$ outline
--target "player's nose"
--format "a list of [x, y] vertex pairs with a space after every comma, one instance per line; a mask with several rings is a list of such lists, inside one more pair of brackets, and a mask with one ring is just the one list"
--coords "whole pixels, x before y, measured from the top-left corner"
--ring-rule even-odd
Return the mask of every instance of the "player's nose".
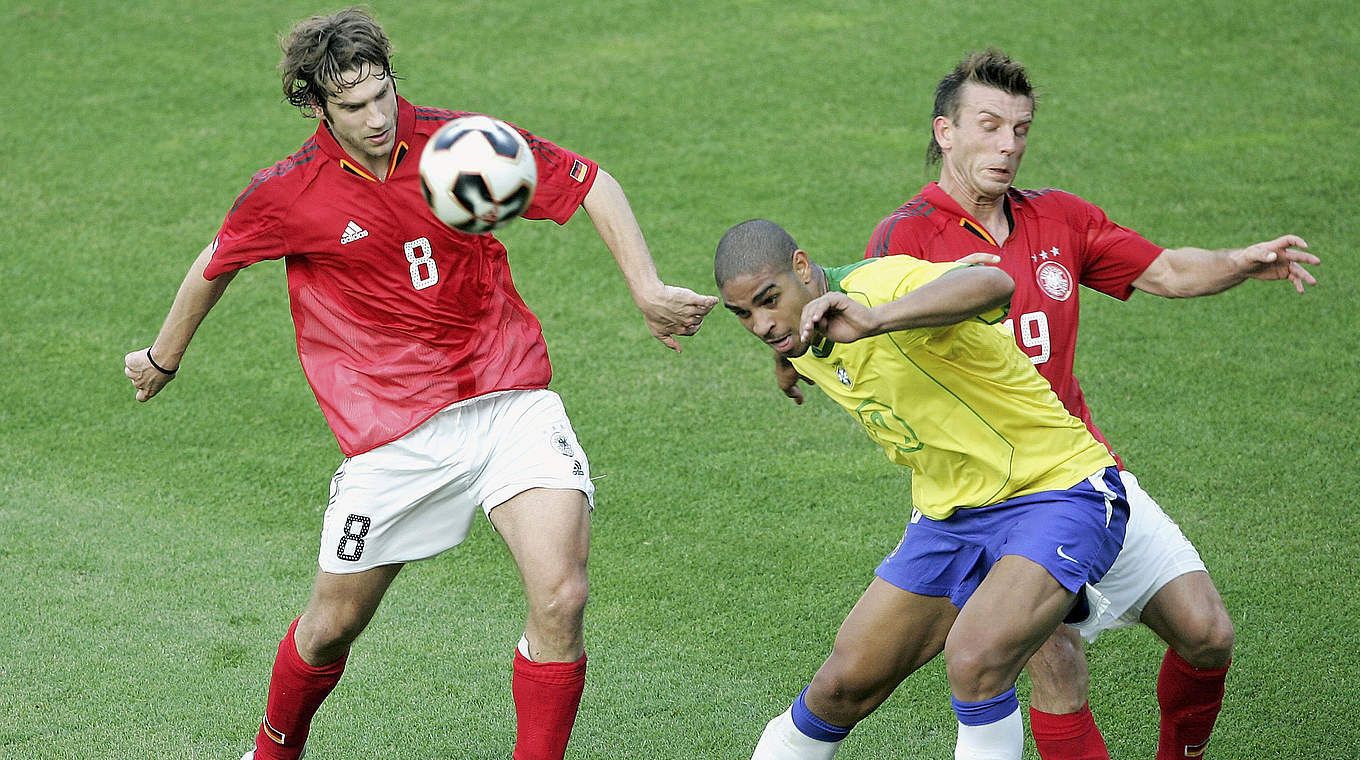
[[1003, 129], [999, 130], [1000, 136], [1000, 151], [1005, 155], [1012, 155], [1017, 152], [1021, 141], [1019, 136], [1012, 130]]
[[768, 316], [762, 315], [758, 315], [753, 318], [753, 326], [752, 331], [763, 340], [767, 341], [774, 336], [776, 326], [773, 319]]

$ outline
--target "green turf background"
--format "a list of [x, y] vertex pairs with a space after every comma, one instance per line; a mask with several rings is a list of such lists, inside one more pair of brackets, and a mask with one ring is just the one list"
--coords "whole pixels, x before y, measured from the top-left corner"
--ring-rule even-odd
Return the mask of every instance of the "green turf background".
[[[1215, 298], [1175, 303], [1142, 295], [1125, 304], [1087, 293], [1078, 370], [1098, 420], [1133, 470], [1203, 551], [1238, 627], [1236, 657], [1212, 758], [1356, 757], [1358, 503], [1354, 456], [1360, 447], [1355, 218], [1360, 10], [1348, 0], [1130, 3], [772, 2], [559, 2], [380, 3], [376, 9], [395, 43], [402, 93], [417, 103], [489, 111], [597, 159], [624, 183], [666, 280], [711, 292], [711, 249], [728, 225], [757, 215], [775, 219], [826, 263], [857, 259], [874, 224], [932, 178], [922, 163], [933, 84], [965, 51], [996, 43], [1026, 64], [1043, 94], [1019, 185], [1070, 189], [1162, 245], [1238, 246], [1292, 231], [1324, 258], [1318, 287], [1301, 298], [1281, 283], [1252, 283]], [[306, 599], [328, 477], [341, 458], [297, 365], [280, 264], [259, 265], [241, 275], [195, 339], [179, 379], [150, 405], [134, 403], [120, 357], [152, 339], [185, 270], [254, 171], [293, 151], [314, 127], [280, 102], [275, 34], [319, 7], [299, 2], [8, 2], [0, 4], [5, 148], [0, 159], [0, 685], [0, 756], [19, 758], [238, 758], [256, 728], [275, 642]], [[675, 357], [650, 338], [588, 221], [522, 224], [505, 231], [523, 295], [543, 320], [561, 392], [599, 480], [587, 632], [591, 675], [570, 757], [746, 758], [765, 720], [785, 707], [826, 655], [836, 627], [909, 514], [906, 481], [844, 415], [818, 396], [796, 409], [773, 388], [766, 351], [721, 312]], [[315, 724], [311, 758], [506, 758], [513, 733], [508, 663], [523, 611], [513, 564], [484, 525], [457, 551], [405, 570]], [[1109, 634], [1091, 649], [1094, 707], [1115, 758], [1152, 757], [1158, 716], [1152, 690], [1162, 648], [1145, 630]], [[954, 723], [939, 662], [909, 680], [844, 746], [843, 758], [951, 757]]]

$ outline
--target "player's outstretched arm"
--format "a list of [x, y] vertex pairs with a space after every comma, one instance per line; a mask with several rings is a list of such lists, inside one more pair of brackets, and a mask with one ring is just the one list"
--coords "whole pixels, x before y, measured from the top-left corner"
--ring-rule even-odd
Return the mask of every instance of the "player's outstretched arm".
[[801, 329], [802, 339], [808, 342], [816, 331], [839, 343], [847, 343], [868, 336], [908, 329], [948, 325], [961, 322], [1008, 303], [1014, 290], [1014, 282], [1004, 271], [990, 267], [969, 267], [951, 271], [891, 302], [869, 309], [852, 300], [843, 293], [831, 291], [813, 300], [803, 308]]
[[1320, 265], [1320, 258], [1306, 251], [1308, 243], [1293, 234], [1285, 236], [1238, 249], [1211, 250], [1189, 247], [1164, 250], [1133, 283], [1134, 288], [1156, 295], [1171, 298], [1192, 297], [1215, 294], [1236, 286], [1247, 279], [1280, 280], [1289, 279], [1298, 293], [1303, 293], [1306, 286], [1316, 285], [1316, 280], [1303, 265]]
[[144, 402], [155, 396], [174, 376], [184, 353], [198, 326], [220, 297], [236, 273], [226, 273], [211, 281], [204, 279], [203, 272], [211, 258], [212, 250], [210, 245], [201, 252], [189, 270], [177, 293], [166, 319], [155, 341], [150, 347], [136, 350], [125, 355], [125, 374], [134, 386], [137, 401]]
[[675, 336], [690, 336], [698, 331], [704, 318], [717, 303], [717, 297], [700, 294], [685, 288], [666, 285], [660, 280], [643, 235], [621, 186], [610, 174], [600, 169], [583, 205], [602, 239], [614, 257], [636, 305], [642, 313], [651, 333], [666, 346], [678, 352], [682, 349]]

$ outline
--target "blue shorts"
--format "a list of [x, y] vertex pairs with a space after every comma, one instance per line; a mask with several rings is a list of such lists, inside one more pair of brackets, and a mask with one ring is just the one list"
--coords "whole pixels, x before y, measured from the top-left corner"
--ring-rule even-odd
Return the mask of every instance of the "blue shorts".
[[1095, 583], [1109, 570], [1122, 546], [1130, 509], [1118, 470], [1112, 466], [1065, 490], [1045, 491], [1022, 496], [984, 507], [960, 509], [944, 520], [933, 520], [915, 513], [900, 543], [879, 565], [875, 574], [898, 588], [921, 595], [948, 597], [956, 607], [962, 608], [996, 562], [1005, 555], [1020, 555], [1044, 567], [1064, 588], [1076, 593], [1085, 583]]

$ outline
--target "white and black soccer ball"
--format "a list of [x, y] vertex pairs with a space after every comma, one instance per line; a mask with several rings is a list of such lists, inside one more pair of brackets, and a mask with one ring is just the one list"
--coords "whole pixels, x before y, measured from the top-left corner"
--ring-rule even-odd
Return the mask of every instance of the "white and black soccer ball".
[[442, 126], [427, 142], [420, 158], [419, 169], [423, 194], [434, 215], [446, 224], [460, 231], [476, 234], [489, 233], [512, 221], [527, 209], [536, 187], [537, 169], [532, 151], [520, 133], [505, 122], [486, 116], [475, 115], [455, 119]]

